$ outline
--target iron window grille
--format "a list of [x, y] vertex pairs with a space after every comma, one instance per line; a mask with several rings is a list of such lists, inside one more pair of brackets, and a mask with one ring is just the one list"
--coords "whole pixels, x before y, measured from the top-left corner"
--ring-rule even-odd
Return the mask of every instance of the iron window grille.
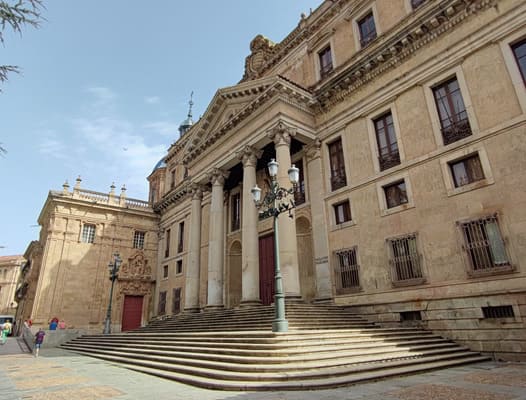
[[165, 291], [161, 291], [159, 294], [158, 313], [158, 315], [164, 315], [166, 312], [166, 302], [167, 292]]
[[336, 288], [337, 294], [341, 294], [361, 290], [360, 281], [360, 267], [357, 258], [357, 247], [352, 247], [354, 248], [340, 250], [335, 252], [335, 258]]
[[416, 284], [423, 283], [425, 280], [423, 274], [421, 262], [422, 257], [418, 250], [416, 232], [402, 237], [388, 239], [390, 251], [391, 278], [394, 285], [403, 284]]
[[523, 80], [523, 81], [526, 86], [526, 39], [525, 39], [517, 43], [512, 46], [512, 50], [515, 58]]
[[322, 79], [328, 75], [333, 69], [333, 66], [331, 50], [330, 46], [328, 46], [318, 53], [320, 66], [320, 76]]
[[471, 269], [469, 273], [476, 274], [506, 272], [512, 269], [507, 252], [505, 244], [500, 229], [497, 214], [478, 219], [460, 223], [460, 227], [464, 238], [464, 249], [467, 253]]
[[340, 138], [336, 140], [328, 145], [329, 151], [330, 164], [331, 176], [330, 178], [332, 191], [336, 190], [347, 185], [344, 161], [342, 142]]
[[395, 133], [393, 120], [391, 112], [389, 112], [378, 118], [373, 121], [375, 129], [377, 143], [379, 151], [379, 162], [380, 170], [382, 171], [400, 164], [400, 158], [396, 135]]
[[453, 78], [433, 88], [433, 92], [439, 116], [444, 146], [472, 135], [472, 132], [457, 78]]
[[340, 203], [338, 203], [333, 206], [335, 215], [335, 220], [336, 224], [341, 224], [351, 220], [352, 219], [350, 205], [349, 201], [348, 200]]
[[453, 179], [454, 184], [456, 188], [467, 185], [485, 178], [479, 156], [476, 154], [454, 162], [449, 163], [449, 165]]
[[85, 243], [94, 243], [94, 241], [96, 226], [91, 224], [84, 224], [82, 230], [81, 241]]
[[408, 203], [408, 199], [405, 181], [401, 180], [385, 186], [383, 188], [385, 196], [387, 208], [392, 208]]
[[145, 236], [145, 232], [137, 231], [135, 231], [134, 234], [133, 244], [133, 248], [138, 249], [142, 249], [144, 248]]
[[241, 223], [241, 198], [240, 193], [236, 193], [231, 196], [231, 231], [235, 231], [240, 229]]
[[377, 34], [375, 26], [374, 17], [372, 12], [368, 13], [368, 14], [358, 21], [358, 24], [360, 36], [360, 43], [362, 48], [365, 47], [377, 37]]
[[482, 308], [483, 315], [485, 319], [510, 318], [515, 318], [513, 307], [510, 305], [505, 305], [503, 306], [487, 306]]

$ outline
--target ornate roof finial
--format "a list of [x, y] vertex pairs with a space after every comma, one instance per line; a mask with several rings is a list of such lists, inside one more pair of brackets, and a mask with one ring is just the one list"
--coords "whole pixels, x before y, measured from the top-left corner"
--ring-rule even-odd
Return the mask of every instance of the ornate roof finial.
[[191, 93], [189, 104], [189, 109], [187, 119], [186, 119], [180, 124], [179, 128], [180, 136], [181, 136], [187, 132], [193, 124], [192, 114], [193, 98], [193, 90]]
[[192, 90], [190, 97], [189, 105], [188, 118], [192, 119], [192, 107], [194, 104], [192, 100], [193, 98], [193, 93], [194, 93]]

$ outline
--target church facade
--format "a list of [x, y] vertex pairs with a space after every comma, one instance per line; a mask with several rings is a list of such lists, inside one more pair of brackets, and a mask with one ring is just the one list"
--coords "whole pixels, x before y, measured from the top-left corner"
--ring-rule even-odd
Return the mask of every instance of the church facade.
[[301, 171], [292, 219], [283, 214], [278, 218], [279, 254], [285, 295], [288, 301], [331, 302], [347, 306], [384, 324], [417, 323], [478, 350], [506, 357], [523, 357], [526, 350], [525, 312], [526, 201], [523, 153], [526, 149], [526, 55], [526, 4], [512, 0], [439, 1], [381, 0], [324, 1], [310, 16], [303, 16], [297, 27], [279, 44], [258, 35], [251, 43], [243, 79], [235, 86], [219, 89], [202, 117], [171, 146], [162, 166], [149, 177], [154, 210], [161, 215], [155, 314], [160, 315], [222, 307], [240, 307], [273, 302], [273, 218], [260, 218], [249, 191], [256, 185], [268, 192], [269, 180], [266, 164], [273, 158], [279, 163], [278, 182], [288, 188], [287, 169], [294, 163]]

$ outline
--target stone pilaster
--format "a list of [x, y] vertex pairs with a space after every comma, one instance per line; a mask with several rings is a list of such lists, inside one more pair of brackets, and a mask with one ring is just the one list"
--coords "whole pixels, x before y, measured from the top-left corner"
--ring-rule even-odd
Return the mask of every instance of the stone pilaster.
[[322, 175], [322, 163], [320, 153], [321, 142], [317, 140], [307, 146], [306, 151], [307, 166], [309, 179], [309, 197], [311, 206], [312, 224], [313, 240], [314, 248], [313, 248], [315, 267], [316, 287], [316, 301], [322, 301], [332, 298], [332, 290], [331, 277], [329, 263], [328, 244], [327, 239], [328, 237], [326, 215], [324, 208], [323, 194], [324, 194]]
[[228, 176], [228, 173], [219, 169], [215, 168], [208, 174], [212, 187], [212, 194], [210, 212], [210, 222], [208, 264], [208, 289], [207, 308], [214, 308], [223, 307], [223, 296], [224, 282], [223, 278], [224, 256], [225, 231], [224, 226], [224, 196], [223, 189], [225, 180]]
[[189, 244], [188, 261], [185, 274], [185, 292], [184, 307], [185, 311], [198, 311], [200, 307], [199, 302], [200, 270], [201, 236], [202, 200], [204, 188], [200, 185], [194, 183], [190, 185], [191, 201], [191, 222], [189, 232]]
[[[278, 219], [280, 265], [283, 278], [283, 283], [285, 296], [291, 298], [297, 298], [301, 297], [297, 248], [296, 227], [294, 218], [288, 218], [288, 214], [282, 214]], [[277, 179], [280, 186], [288, 189], [291, 185], [288, 176], [288, 170], [291, 166], [290, 145], [292, 137], [295, 136], [295, 130], [280, 121], [276, 126], [268, 131], [268, 137], [274, 142], [276, 155], [276, 160], [279, 164]]]
[[258, 211], [254, 204], [250, 190], [256, 185], [256, 169], [257, 159], [262, 156], [262, 151], [247, 146], [237, 154], [243, 165], [242, 223], [242, 297], [241, 301], [242, 305], [260, 304], [259, 281], [259, 253], [258, 230]]

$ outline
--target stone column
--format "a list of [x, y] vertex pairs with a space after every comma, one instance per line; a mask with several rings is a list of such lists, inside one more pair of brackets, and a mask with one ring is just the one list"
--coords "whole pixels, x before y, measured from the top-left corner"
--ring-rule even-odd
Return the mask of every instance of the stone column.
[[[288, 218], [288, 213], [284, 213], [279, 216], [278, 220], [280, 265], [283, 278], [284, 293], [287, 298], [301, 298], [297, 246], [295, 218]], [[286, 188], [292, 187], [288, 177], [288, 170], [291, 165], [290, 148], [291, 138], [295, 135], [295, 131], [281, 122], [269, 131], [268, 135], [273, 141], [275, 145], [276, 156], [276, 160], [279, 164], [277, 179], [280, 186]]]
[[201, 203], [203, 195], [203, 187], [195, 183], [190, 186], [191, 199], [191, 222], [189, 232], [189, 242], [188, 261], [185, 276], [185, 294], [184, 307], [185, 311], [189, 311], [194, 312], [199, 310], [200, 264], [201, 242], [201, 218], [202, 207]]
[[242, 294], [241, 305], [260, 304], [259, 279], [259, 260], [258, 211], [255, 205], [250, 190], [256, 185], [256, 169], [257, 159], [262, 156], [262, 151], [246, 146], [238, 155], [243, 164], [242, 225]]
[[312, 219], [313, 245], [314, 245], [313, 252], [314, 256], [316, 283], [316, 301], [324, 301], [332, 298], [332, 288], [328, 254], [327, 229], [326, 231], [327, 224], [323, 198], [324, 194], [322, 172], [322, 164], [320, 152], [321, 143], [318, 139], [306, 148], [306, 156], [309, 181], [308, 185]]
[[208, 174], [212, 187], [212, 194], [210, 211], [210, 215], [208, 261], [208, 289], [207, 308], [219, 308], [223, 307], [223, 291], [224, 287], [223, 276], [224, 252], [225, 235], [224, 224], [223, 185], [229, 174], [219, 169], [215, 168]]

